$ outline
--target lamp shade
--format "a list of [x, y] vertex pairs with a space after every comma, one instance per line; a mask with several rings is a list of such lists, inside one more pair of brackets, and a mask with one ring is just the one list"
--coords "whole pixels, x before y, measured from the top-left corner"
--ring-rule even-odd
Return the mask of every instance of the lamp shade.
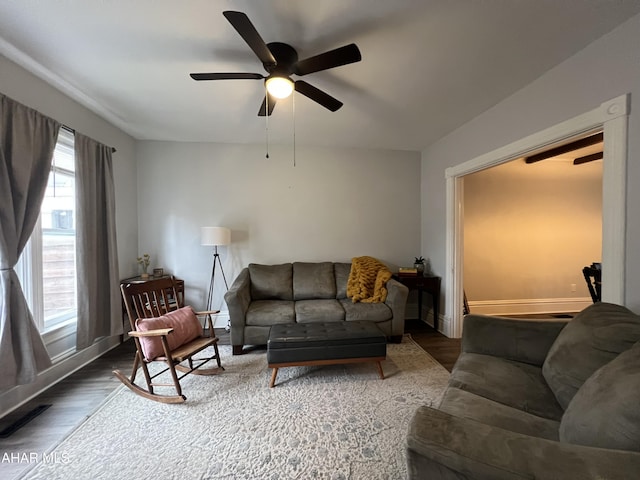
[[201, 245], [212, 245], [217, 246], [222, 245], [226, 245], [230, 244], [231, 231], [227, 228], [223, 227], [201, 227]]

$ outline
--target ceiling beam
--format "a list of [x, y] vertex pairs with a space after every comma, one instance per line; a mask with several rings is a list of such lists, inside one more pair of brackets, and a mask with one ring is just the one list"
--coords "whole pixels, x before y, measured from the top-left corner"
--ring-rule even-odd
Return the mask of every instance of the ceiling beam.
[[573, 163], [574, 165], [578, 165], [586, 163], [597, 160], [603, 159], [603, 152], [598, 152], [593, 154], [592, 154], [581, 157], [574, 159]]
[[564, 154], [583, 148], [597, 144], [603, 141], [603, 133], [599, 133], [573, 142], [568, 144], [553, 148], [544, 152], [539, 153], [525, 158], [525, 162], [529, 164]]

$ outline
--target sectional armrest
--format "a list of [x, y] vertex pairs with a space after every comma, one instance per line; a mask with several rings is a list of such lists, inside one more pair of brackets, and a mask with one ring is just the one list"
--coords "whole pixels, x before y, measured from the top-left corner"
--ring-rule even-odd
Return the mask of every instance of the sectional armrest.
[[417, 410], [410, 426], [407, 442], [409, 473], [410, 479], [429, 478], [425, 473], [432, 472], [453, 471], [467, 478], [494, 480], [500, 479], [546, 478], [553, 479], [622, 479], [635, 478], [640, 470], [640, 453], [627, 451], [579, 446], [525, 435], [506, 430], [466, 418], [457, 417], [426, 406]]
[[401, 283], [393, 279], [389, 279], [386, 285], [387, 291], [387, 297], [385, 303], [392, 311], [393, 316], [392, 323], [392, 336], [402, 336], [404, 333], [405, 315], [406, 305], [409, 289]]
[[551, 346], [568, 321], [524, 320], [491, 316], [468, 314], [464, 319], [462, 342], [462, 352], [485, 354], [536, 365], [541, 366], [544, 361]]
[[230, 323], [233, 328], [231, 330], [231, 341], [232, 345], [243, 345], [244, 327], [248, 308], [251, 301], [251, 285], [249, 272], [249, 268], [244, 268], [237, 277], [227, 292], [225, 293], [224, 298], [229, 310]]

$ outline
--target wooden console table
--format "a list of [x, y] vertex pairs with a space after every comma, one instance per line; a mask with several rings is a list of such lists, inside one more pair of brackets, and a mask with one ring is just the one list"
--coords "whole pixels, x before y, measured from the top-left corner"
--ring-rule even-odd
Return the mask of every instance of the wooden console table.
[[[148, 276], [150, 277], [144, 278], [141, 276], [135, 276], [127, 278], [120, 280], [120, 284], [133, 283], [143, 283], [160, 278], [168, 278], [172, 275], [163, 275], [159, 277], [155, 277], [152, 275]], [[184, 280], [174, 277], [177, 289], [180, 293], [184, 288]]]
[[435, 276], [424, 276], [418, 275], [414, 276], [400, 275], [394, 274], [393, 278], [406, 286], [411, 290], [418, 290], [418, 318], [422, 321], [422, 296], [423, 292], [429, 293], [432, 297], [434, 317], [434, 323], [433, 328], [438, 331], [439, 309], [440, 293], [441, 281], [441, 277]]

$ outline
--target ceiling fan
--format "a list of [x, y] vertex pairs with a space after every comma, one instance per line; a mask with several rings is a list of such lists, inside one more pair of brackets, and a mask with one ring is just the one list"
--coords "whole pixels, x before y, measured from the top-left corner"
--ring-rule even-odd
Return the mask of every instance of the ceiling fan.
[[224, 80], [237, 79], [264, 80], [267, 92], [258, 113], [259, 116], [271, 115], [278, 98], [286, 98], [294, 90], [323, 106], [333, 112], [342, 107], [343, 103], [321, 90], [302, 80], [292, 81], [291, 75], [301, 76], [361, 61], [361, 54], [358, 48], [354, 43], [311, 57], [298, 61], [298, 54], [292, 46], [279, 42], [273, 42], [266, 44], [245, 13], [234, 11], [224, 11], [223, 14], [253, 51], [261, 62], [268, 75], [263, 75], [259, 73], [191, 73], [190, 76], [196, 81], [209, 80]]

